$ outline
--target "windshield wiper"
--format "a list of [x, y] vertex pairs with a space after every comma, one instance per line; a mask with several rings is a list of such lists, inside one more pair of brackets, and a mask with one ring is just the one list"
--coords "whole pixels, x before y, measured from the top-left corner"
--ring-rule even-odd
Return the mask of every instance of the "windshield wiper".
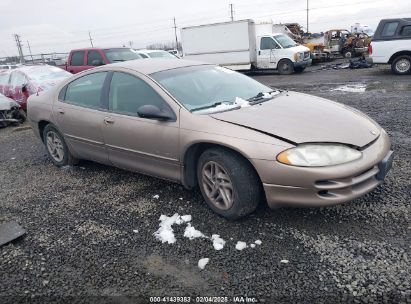
[[269, 100], [273, 98], [273, 96], [265, 96], [265, 94], [270, 94], [276, 92], [280, 92], [282, 91], [274, 90], [273, 91], [265, 92], [260, 92], [256, 95], [252, 97], [247, 99], [247, 101], [249, 101], [251, 105], [261, 102]]
[[212, 104], [209, 105], [196, 108], [190, 110], [190, 112], [193, 112], [207, 109], [216, 107], [217, 106], [224, 104], [230, 105], [232, 104], [234, 105], [235, 103], [231, 101], [219, 101], [221, 102], [216, 102]]

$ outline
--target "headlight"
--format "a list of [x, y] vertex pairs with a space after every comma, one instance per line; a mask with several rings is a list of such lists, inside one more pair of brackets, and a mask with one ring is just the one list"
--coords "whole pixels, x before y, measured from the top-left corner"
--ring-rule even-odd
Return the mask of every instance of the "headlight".
[[296, 147], [284, 151], [277, 155], [277, 160], [281, 163], [294, 166], [309, 167], [319, 167], [336, 165], [346, 163], [360, 158], [362, 154], [361, 152], [344, 145], [334, 144], [303, 144]]
[[299, 53], [294, 54], [294, 57], [295, 61], [302, 61], [304, 58], [304, 54], [303, 52], [299, 52]]

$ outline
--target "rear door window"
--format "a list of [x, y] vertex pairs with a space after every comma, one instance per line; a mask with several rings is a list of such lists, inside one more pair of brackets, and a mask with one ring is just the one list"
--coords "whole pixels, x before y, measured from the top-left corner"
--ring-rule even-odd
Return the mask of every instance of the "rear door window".
[[83, 66], [84, 64], [84, 59], [85, 51], [75, 51], [77, 52], [73, 52], [71, 60], [71, 65], [74, 66]]
[[97, 61], [95, 63], [98, 65], [103, 64], [103, 59], [101, 55], [98, 51], [89, 51], [88, 54], [87, 65], [92, 66], [90, 65], [94, 65], [93, 62], [93, 61]]
[[411, 25], [406, 25], [408, 26], [403, 26], [400, 32], [400, 35], [403, 36], [411, 36]]
[[382, 31], [381, 36], [387, 37], [394, 36], [396, 32], [399, 22], [395, 21], [397, 22], [389, 22], [385, 24]]
[[102, 108], [102, 91], [107, 72], [100, 72], [87, 75], [79, 78], [68, 84], [65, 93], [64, 102], [85, 107], [89, 108], [100, 109]]

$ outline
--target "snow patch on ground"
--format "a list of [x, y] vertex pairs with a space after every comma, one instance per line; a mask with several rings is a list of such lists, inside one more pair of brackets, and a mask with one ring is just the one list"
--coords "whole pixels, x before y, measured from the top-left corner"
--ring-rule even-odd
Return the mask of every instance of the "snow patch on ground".
[[289, 260], [284, 259], [280, 261], [280, 262], [284, 264], [288, 264], [289, 262]]
[[220, 236], [216, 234], [214, 234], [211, 237], [212, 242], [213, 240], [213, 246], [215, 250], [222, 250], [226, 242], [224, 239], [220, 238]]
[[209, 262], [209, 258], [203, 258], [199, 260], [198, 262], [198, 266], [202, 271], [208, 263]]
[[165, 215], [161, 215], [159, 219], [160, 221], [159, 228], [154, 234], [155, 237], [163, 243], [167, 242], [168, 244], [172, 244], [176, 242], [176, 241], [173, 230], [172, 225], [176, 224], [179, 225], [183, 223], [188, 222], [188, 219], [191, 220], [191, 215], [189, 216], [182, 216], [182, 217], [177, 213], [176, 212], [173, 216], [169, 217]]
[[159, 199], [159, 195], [157, 194], [152, 197], [155, 199]]
[[236, 249], [240, 251], [246, 248], [247, 246], [248, 245], [244, 242], [240, 241], [238, 241], [235, 247]]
[[364, 84], [350, 84], [346, 85], [339, 86], [336, 88], [331, 90], [334, 91], [339, 91], [357, 93], [361, 93], [366, 91], [366, 85]]
[[261, 240], [257, 240], [256, 239], [255, 244], [260, 245], [262, 244], [262, 241]]
[[188, 223], [185, 230], [184, 235], [184, 237], [186, 237], [190, 239], [191, 240], [196, 239], [194, 238], [206, 237], [201, 231], [197, 230], [189, 223]]
[[252, 248], [255, 248], [257, 246], [254, 244], [250, 244], [251, 249]]

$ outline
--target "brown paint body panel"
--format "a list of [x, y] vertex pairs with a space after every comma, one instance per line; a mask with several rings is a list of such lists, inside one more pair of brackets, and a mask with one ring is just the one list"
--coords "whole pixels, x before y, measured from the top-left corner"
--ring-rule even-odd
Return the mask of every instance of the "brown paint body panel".
[[330, 142], [347, 144], [359, 147], [364, 146], [378, 137], [381, 128], [357, 112], [346, 106], [315, 96], [294, 92], [289, 92], [271, 100], [260, 104], [234, 111], [229, 111], [211, 115], [221, 120], [246, 126], [285, 138], [296, 143], [319, 142]]

